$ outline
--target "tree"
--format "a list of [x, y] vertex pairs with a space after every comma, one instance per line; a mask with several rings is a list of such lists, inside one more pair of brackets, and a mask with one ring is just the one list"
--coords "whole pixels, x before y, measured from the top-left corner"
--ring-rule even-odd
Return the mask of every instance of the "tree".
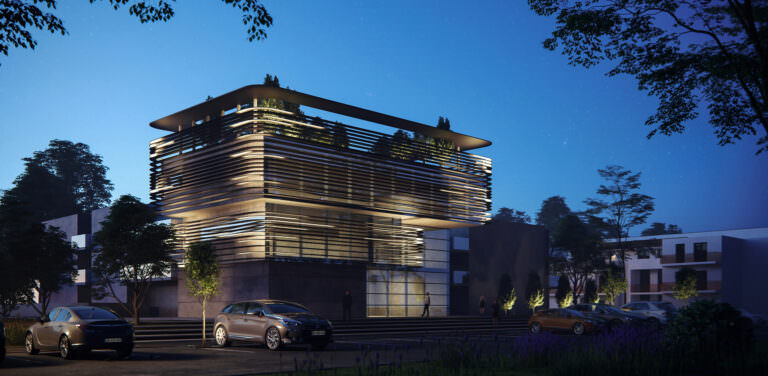
[[599, 295], [597, 291], [597, 286], [594, 279], [590, 278], [586, 282], [584, 295], [583, 302], [590, 303], [599, 303]]
[[516, 290], [513, 288], [503, 297], [505, 298], [501, 299], [502, 304], [502, 308], [503, 308], [505, 312], [505, 316], [509, 314], [509, 312], [514, 306], [516, 302], [517, 298]]
[[685, 306], [688, 302], [688, 299], [694, 297], [698, 296], [697, 279], [696, 270], [689, 268], [683, 268], [676, 272], [675, 276], [676, 282], [673, 288], [675, 292], [674, 295], [675, 299], [681, 300]]
[[[172, 260], [170, 255], [174, 238], [174, 231], [170, 225], [156, 223], [157, 215], [151, 207], [140, 202], [138, 198], [128, 195], [123, 195], [110, 206], [110, 213], [102, 224], [102, 230], [94, 234], [94, 243], [101, 247], [97, 252], [92, 270], [102, 285], [98, 292], [102, 295], [110, 295], [127, 311], [132, 313], [135, 325], [139, 323], [139, 313], [153, 280], [164, 275], [170, 268]], [[129, 292], [127, 298], [128, 302], [124, 302], [116, 292], [115, 283], [123, 284]]]
[[589, 68], [605, 61], [615, 62], [608, 75], [630, 74], [638, 80], [638, 88], [658, 97], [660, 102], [656, 111], [644, 124], [654, 127], [647, 137], [660, 133], [667, 135], [684, 132], [686, 122], [698, 117], [698, 109], [706, 107], [720, 145], [727, 145], [750, 135], [763, 134], [757, 141], [758, 153], [768, 150], [768, 38], [768, 6], [763, 2], [730, 0], [714, 2], [710, 0], [669, 1], [649, 0], [606, 0], [572, 1], [528, 0], [531, 9], [539, 15], [548, 16], [556, 15], [556, 29], [544, 42], [544, 47], [552, 51], [561, 47], [570, 64]]
[[573, 291], [570, 284], [569, 279], [565, 276], [560, 276], [558, 279], [558, 284], [555, 296], [559, 306], [563, 308], [570, 306], [573, 301]]
[[206, 308], [208, 300], [213, 296], [217, 294], [219, 283], [218, 279], [220, 271], [217, 261], [214, 247], [209, 242], [192, 244], [187, 251], [186, 256], [185, 270], [186, 286], [190, 294], [198, 298], [202, 307], [202, 316], [203, 328], [202, 345], [205, 346], [206, 340]]
[[551, 237], [562, 218], [571, 213], [570, 209], [565, 202], [565, 199], [561, 196], [553, 196], [543, 200], [540, 211], [536, 215], [535, 224], [543, 226], [549, 231]]
[[110, 201], [113, 185], [106, 177], [107, 168], [103, 165], [101, 156], [91, 153], [89, 146], [82, 143], [74, 143], [70, 141], [54, 139], [50, 141], [48, 149], [35, 152], [32, 157], [23, 159], [28, 163], [41, 166], [60, 179], [75, 201], [75, 209], [61, 215], [69, 215], [75, 213], [85, 213], [107, 205]]
[[68, 188], [61, 179], [50, 173], [47, 169], [32, 161], [27, 161], [24, 172], [15, 179], [14, 186], [3, 193], [2, 204], [7, 210], [12, 210], [24, 218], [25, 223], [39, 223], [43, 221], [72, 214], [76, 212], [75, 200]]
[[633, 174], [631, 170], [627, 170], [617, 165], [610, 165], [603, 169], [598, 169], [599, 175], [607, 181], [607, 185], [602, 183], [597, 191], [599, 198], [588, 198], [583, 202], [589, 207], [587, 213], [596, 223], [600, 223], [607, 230], [609, 235], [617, 239], [621, 262], [623, 266], [626, 259], [626, 253], [622, 239], [627, 236], [630, 228], [644, 223], [655, 209], [654, 198], [638, 192], [641, 185], [639, 180], [641, 173]]
[[607, 303], [612, 305], [615, 300], [620, 294], [625, 293], [627, 289], [627, 285], [626, 281], [623, 277], [618, 274], [611, 271], [604, 275], [604, 280], [600, 283], [601, 292], [605, 294], [605, 298]]
[[512, 278], [508, 273], [503, 273], [499, 280], [499, 285], [497, 293], [497, 299], [503, 304], [507, 299], [510, 293], [513, 289]]
[[556, 250], [552, 255], [550, 262], [553, 271], [567, 278], [573, 291], [574, 299], [577, 301], [585, 286], [588, 279], [605, 266], [605, 256], [603, 251], [601, 234], [590, 226], [584, 223], [575, 215], [570, 214], [564, 217], [560, 222], [553, 235], [553, 246]]
[[413, 143], [409, 134], [403, 130], [399, 130], [394, 133], [391, 142], [391, 157], [395, 159], [404, 160], [413, 160]]
[[336, 147], [341, 149], [349, 147], [349, 141], [346, 129], [346, 127], [338, 123], [334, 123], [332, 130], [332, 134], [331, 143]]
[[669, 234], [679, 234], [683, 231], [678, 226], [673, 224], [665, 225], [665, 223], [657, 222], [653, 222], [650, 227], [642, 231], [641, 234], [643, 236], [662, 235]]
[[[48, 215], [40, 206], [40, 201], [30, 205], [29, 198], [38, 198], [47, 203], [56, 204], [55, 197], [46, 197], [44, 193], [63, 193], [66, 197], [66, 192], [57, 178], [38, 166], [28, 164], [27, 172], [15, 181], [15, 187], [5, 192], [0, 201], [0, 261], [4, 264], [0, 269], [2, 287], [0, 287], [5, 315], [13, 310], [16, 305], [23, 303], [34, 303], [34, 295], [37, 294], [37, 304], [32, 307], [42, 316], [46, 315], [52, 294], [58, 291], [66, 284], [71, 284], [75, 272], [73, 258], [74, 250], [61, 232], [54, 228], [45, 226], [40, 221]], [[51, 184], [48, 186], [40, 186], [36, 184]]]
[[497, 212], [492, 218], [491, 220], [500, 222], [521, 223], [530, 223], [532, 218], [523, 211], [517, 210], [505, 207], [501, 207]]
[[536, 307], [542, 306], [544, 303], [544, 291], [541, 284], [541, 280], [538, 274], [532, 271], [529, 274], [526, 286], [526, 300], [530, 309], [535, 312]]
[[[50, 10], [56, 10], [57, 0], [13, 0], [0, 2], [0, 19], [4, 20], [0, 24], [0, 52], [7, 56], [10, 46], [34, 49], [37, 43], [32, 34], [33, 29], [41, 31], [47, 30], [51, 33], [68, 34], [63, 21]], [[272, 25], [273, 19], [266, 9], [259, 0], [221, 0], [226, 4], [238, 9], [242, 12], [242, 22], [246, 27], [249, 41], [266, 39], [266, 29]], [[141, 23], [150, 23], [169, 20], [176, 14], [169, 0], [152, 1], [148, 0], [108, 0], [115, 10], [128, 6], [130, 15], [137, 17]], [[90, 0], [91, 4], [97, 0]]]

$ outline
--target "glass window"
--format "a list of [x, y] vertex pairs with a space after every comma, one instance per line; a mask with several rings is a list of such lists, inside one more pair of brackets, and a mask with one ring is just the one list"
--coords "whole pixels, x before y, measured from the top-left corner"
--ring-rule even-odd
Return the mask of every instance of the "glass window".
[[53, 321], [55, 321], [59, 322], [64, 321], [64, 319], [66, 316], [68, 312], [64, 309], [61, 309]]
[[223, 309], [222, 312], [225, 313], [230, 313], [233, 307], [233, 305], [229, 305]]
[[234, 304], [230, 312], [230, 313], [237, 314], [244, 314], [245, 312], [246, 307], [247, 303], [237, 303], [235, 304]]
[[259, 312], [263, 311], [263, 308], [261, 304], [251, 302], [251, 303], [248, 304], [247, 314], [254, 315], [258, 313]]
[[707, 261], [707, 243], [703, 242], [705, 243], [694, 243], [694, 261], [699, 262]]
[[697, 290], [708, 290], [707, 275], [707, 271], [696, 271], [697, 283]]
[[469, 273], [470, 272], [464, 271], [454, 271], [453, 274], [453, 284], [456, 285], [464, 285], [468, 284], [469, 280], [468, 281]]
[[681, 243], [682, 244], [676, 244], [675, 255], [675, 260], [677, 263], [681, 263], [685, 262], [685, 244]]
[[72, 315], [69, 311], [66, 311], [66, 315], [63, 318], [59, 317], [61, 322], [67, 322], [71, 319]]
[[290, 304], [286, 303], [272, 303], [266, 305], [269, 310], [273, 313], [277, 314], [288, 313], [307, 313], [308, 311], [304, 308], [297, 305]]
[[119, 317], [113, 313], [107, 310], [101, 308], [93, 307], [82, 307], [80, 308], [74, 308], [72, 309], [76, 315], [82, 319], [108, 319], [106, 320], [118, 319]]
[[54, 318], [55, 320], [57, 314], [59, 313], [60, 309], [55, 309], [49, 313], [48, 320], [50, 321], [54, 321]]

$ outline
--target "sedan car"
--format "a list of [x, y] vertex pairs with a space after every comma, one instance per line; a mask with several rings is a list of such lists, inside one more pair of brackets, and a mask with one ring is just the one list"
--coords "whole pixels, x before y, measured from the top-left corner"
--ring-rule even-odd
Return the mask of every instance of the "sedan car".
[[651, 301], [638, 301], [626, 304], [622, 306], [622, 310], [643, 315], [648, 318], [648, 319], [651, 324], [664, 325], [668, 322], [666, 321], [677, 311], [673, 304], [669, 302]]
[[533, 314], [528, 323], [529, 328], [531, 333], [539, 333], [543, 330], [560, 330], [569, 331], [576, 335], [597, 331], [605, 324], [605, 321], [596, 317], [587, 317], [581, 313], [570, 309], [549, 309], [545, 310], [541, 310]]
[[133, 326], [108, 309], [89, 306], [72, 306], [70, 307], [59, 307], [52, 310], [46, 319], [41, 320], [27, 329], [25, 340], [25, 348], [28, 354], [37, 354], [41, 350], [57, 350], [62, 358], [71, 359], [77, 354], [84, 354], [93, 349], [112, 349], [117, 351], [118, 356], [122, 358], [130, 355], [133, 349], [134, 331]]
[[568, 308], [573, 310], [578, 311], [588, 317], [597, 317], [606, 321], [609, 328], [614, 328], [623, 325], [633, 325], [644, 324], [648, 322], [648, 318], [644, 315], [637, 313], [629, 312], [610, 305], [595, 303], [583, 303], [574, 305]]
[[312, 313], [305, 307], [299, 304], [280, 300], [254, 300], [235, 303], [228, 306], [218, 315], [214, 324], [214, 334], [216, 342], [219, 346], [228, 346], [232, 340], [252, 341], [265, 344], [271, 350], [278, 350], [282, 345], [295, 344], [310, 344], [313, 349], [320, 350], [326, 347], [328, 343], [332, 341], [332, 325], [330, 321]]

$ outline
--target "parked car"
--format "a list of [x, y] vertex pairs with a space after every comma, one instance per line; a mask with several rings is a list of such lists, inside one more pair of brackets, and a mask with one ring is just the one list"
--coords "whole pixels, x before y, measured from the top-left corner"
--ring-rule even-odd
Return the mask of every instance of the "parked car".
[[622, 306], [622, 310], [644, 315], [646, 316], [651, 324], [664, 325], [668, 322], [666, 321], [677, 311], [673, 304], [669, 302], [649, 301], [639, 301], [626, 304]]
[[535, 334], [545, 330], [558, 330], [569, 331], [576, 335], [597, 331], [605, 324], [605, 320], [595, 317], [587, 317], [580, 312], [569, 309], [548, 309], [535, 312], [529, 320], [528, 325], [531, 333]]
[[128, 356], [132, 353], [134, 337], [134, 327], [110, 310], [91, 306], [68, 306], [53, 309], [48, 316], [28, 328], [25, 339], [25, 348], [28, 354], [38, 354], [40, 350], [56, 350], [62, 358], [71, 359], [78, 354], [84, 354], [93, 349], [115, 349], [120, 358]]
[[232, 340], [252, 341], [265, 344], [271, 350], [278, 350], [282, 345], [297, 344], [310, 344], [314, 350], [323, 350], [332, 340], [332, 334], [333, 328], [331, 322], [311, 312], [305, 307], [296, 303], [277, 300], [255, 300], [235, 303], [228, 306], [218, 315], [214, 324], [214, 335], [216, 342], [219, 346], [228, 346]]
[[5, 344], [6, 340], [4, 326], [3, 322], [0, 322], [0, 363], [1, 365], [4, 361], [6, 353], [6, 346]]
[[768, 324], [765, 317], [759, 314], [755, 314], [739, 308], [740, 309], [736, 309], [741, 313], [741, 317], [742, 316], [749, 319], [752, 323], [754, 327], [764, 327]]
[[646, 316], [638, 313], [629, 312], [610, 305], [595, 303], [584, 303], [571, 306], [568, 308], [577, 311], [588, 317], [597, 317], [606, 321], [608, 327], [613, 328], [624, 324], [631, 325], [639, 325], [647, 323], [649, 320]]

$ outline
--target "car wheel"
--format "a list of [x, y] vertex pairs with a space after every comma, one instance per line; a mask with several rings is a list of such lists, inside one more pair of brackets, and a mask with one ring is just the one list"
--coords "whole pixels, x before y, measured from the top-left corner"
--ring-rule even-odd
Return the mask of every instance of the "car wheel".
[[661, 322], [656, 318], [652, 317], [648, 319], [648, 325], [653, 329], [657, 329], [661, 327]]
[[118, 358], [122, 359], [132, 355], [133, 345], [128, 345], [117, 349], [117, 354]]
[[534, 334], [537, 334], [541, 332], [541, 324], [537, 322], [535, 322], [531, 324], [530, 328], [530, 332]]
[[26, 337], [25, 338], [25, 349], [27, 353], [31, 355], [35, 355], [39, 353], [39, 349], [35, 348], [34, 343], [34, 338], [32, 333], [27, 333]]
[[71, 342], [67, 336], [65, 335], [64, 335], [60, 338], [59, 343], [59, 355], [64, 359], [73, 359], [73, 352], [71, 344]]
[[573, 325], [572, 330], [573, 334], [576, 335], [581, 335], [584, 333], [585, 329], [583, 324], [577, 322], [577, 323]]
[[281, 345], [281, 337], [278, 329], [274, 327], [271, 327], [267, 330], [265, 338], [266, 346], [271, 350], [275, 351], [279, 349]]
[[225, 347], [230, 345], [230, 342], [227, 331], [224, 327], [223, 325], [216, 327], [215, 334], [215, 340], [218, 346]]

